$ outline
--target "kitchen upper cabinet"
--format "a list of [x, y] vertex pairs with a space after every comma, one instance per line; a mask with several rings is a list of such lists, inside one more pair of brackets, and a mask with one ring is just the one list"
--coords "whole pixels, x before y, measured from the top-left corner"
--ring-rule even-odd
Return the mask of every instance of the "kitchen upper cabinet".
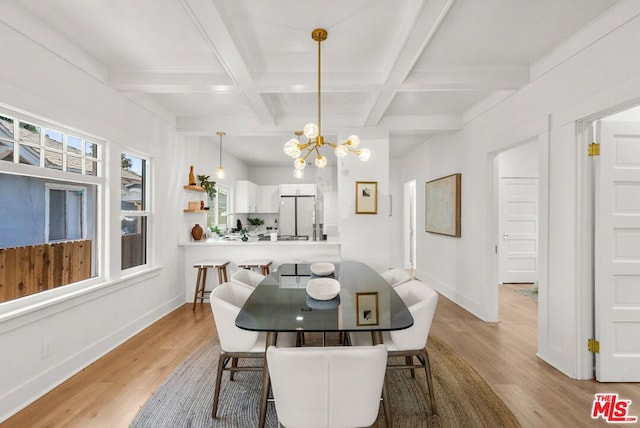
[[286, 196], [299, 195], [316, 195], [316, 184], [280, 184], [280, 195]]
[[234, 213], [257, 213], [260, 200], [259, 187], [255, 183], [245, 180], [236, 181], [234, 193]]
[[240, 180], [236, 182], [234, 196], [234, 205], [235, 213], [279, 213], [279, 185], [267, 185], [261, 186], [246, 180]]
[[280, 194], [278, 185], [265, 185], [263, 186], [259, 186], [260, 194], [260, 200], [259, 213], [279, 213], [279, 198]]

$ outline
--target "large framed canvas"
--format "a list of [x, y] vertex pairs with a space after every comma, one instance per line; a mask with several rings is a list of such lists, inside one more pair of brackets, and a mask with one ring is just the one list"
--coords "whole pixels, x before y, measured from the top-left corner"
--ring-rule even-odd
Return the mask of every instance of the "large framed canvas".
[[377, 182], [363, 182], [357, 181], [355, 190], [356, 214], [377, 214]]
[[452, 236], [457, 237], [461, 237], [461, 174], [457, 173], [427, 182], [425, 186], [425, 228], [426, 232]]

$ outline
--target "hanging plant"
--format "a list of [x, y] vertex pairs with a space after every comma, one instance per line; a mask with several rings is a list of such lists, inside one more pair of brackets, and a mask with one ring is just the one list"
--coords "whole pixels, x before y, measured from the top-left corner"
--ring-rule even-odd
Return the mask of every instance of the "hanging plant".
[[204, 188], [209, 196], [210, 199], [214, 199], [216, 195], [216, 190], [215, 186], [216, 182], [215, 181], [211, 181], [209, 180], [210, 176], [208, 175], [198, 175], [197, 178], [198, 176], [199, 185]]

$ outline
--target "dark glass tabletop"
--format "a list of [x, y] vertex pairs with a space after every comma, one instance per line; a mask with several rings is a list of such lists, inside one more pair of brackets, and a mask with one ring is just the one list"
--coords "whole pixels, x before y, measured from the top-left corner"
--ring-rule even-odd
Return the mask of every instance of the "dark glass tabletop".
[[307, 294], [306, 287], [309, 280], [321, 278], [311, 273], [310, 264], [288, 264], [282, 265], [259, 284], [245, 303], [236, 319], [236, 325], [244, 330], [282, 332], [305, 331], [314, 332], [349, 331], [373, 331], [400, 330], [412, 326], [413, 318], [403, 301], [388, 283], [375, 271], [364, 263], [350, 261], [335, 264], [335, 272], [327, 277], [337, 279], [340, 284], [340, 294], [331, 300], [314, 300]]

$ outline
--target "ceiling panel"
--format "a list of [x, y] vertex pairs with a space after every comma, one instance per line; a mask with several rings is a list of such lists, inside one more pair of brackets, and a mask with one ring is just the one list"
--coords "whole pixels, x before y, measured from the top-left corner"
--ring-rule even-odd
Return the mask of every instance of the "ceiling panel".
[[[531, 65], [617, 4], [618, 0], [327, 0], [319, 1], [293, 0], [8, 0], [11, 7], [23, 9], [18, 21], [9, 15], [0, 16], [10, 27], [27, 16], [33, 24], [18, 29], [65, 60], [137, 101], [147, 101], [175, 118], [179, 132], [216, 142], [215, 131], [226, 130], [225, 150], [251, 165], [263, 163], [289, 165], [291, 160], [280, 154], [282, 144], [306, 123], [317, 119], [317, 43], [311, 39], [311, 31], [319, 26], [328, 29], [328, 39], [322, 43], [322, 126], [326, 139], [360, 130], [367, 135], [390, 135], [391, 156], [401, 156], [441, 132], [454, 132], [462, 127], [464, 113], [495, 91], [515, 90], [529, 83]], [[79, 58], [82, 51], [100, 67], [83, 66], [87, 58]], [[58, 33], [61, 37], [48, 37], [39, 27]]]

